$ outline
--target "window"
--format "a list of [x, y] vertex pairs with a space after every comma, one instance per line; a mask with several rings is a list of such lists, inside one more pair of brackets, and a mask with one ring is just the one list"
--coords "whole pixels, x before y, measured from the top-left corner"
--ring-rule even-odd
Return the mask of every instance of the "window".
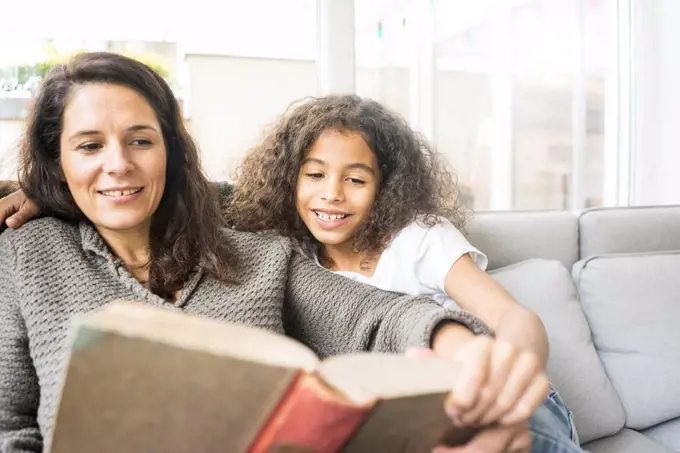
[[578, 209], [602, 205], [604, 201], [605, 167], [605, 146], [617, 140], [606, 141], [604, 126], [608, 115], [617, 116], [616, 103], [607, 103], [609, 85], [618, 81], [616, 30], [617, 13], [615, 0], [524, 0], [452, 2], [446, 0], [391, 2], [391, 7], [370, 9], [357, 0], [357, 88], [360, 94], [377, 98], [403, 114], [446, 155], [457, 174], [464, 195], [473, 209]]

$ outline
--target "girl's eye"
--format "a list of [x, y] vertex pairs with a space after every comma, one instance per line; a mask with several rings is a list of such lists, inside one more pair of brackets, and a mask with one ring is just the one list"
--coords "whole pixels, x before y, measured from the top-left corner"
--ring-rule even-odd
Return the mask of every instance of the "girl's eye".
[[348, 178], [350, 182], [354, 184], [361, 185], [365, 184], [365, 181], [361, 180], [362, 179], [352, 178]]
[[88, 152], [93, 152], [98, 150], [101, 148], [101, 144], [97, 143], [87, 143], [82, 145], [77, 149], [79, 149]]
[[319, 173], [307, 173], [306, 176], [312, 179], [319, 179], [323, 177], [323, 174]]
[[136, 139], [131, 142], [131, 145], [136, 146], [147, 146], [151, 144], [152, 143], [148, 140], [144, 139]]

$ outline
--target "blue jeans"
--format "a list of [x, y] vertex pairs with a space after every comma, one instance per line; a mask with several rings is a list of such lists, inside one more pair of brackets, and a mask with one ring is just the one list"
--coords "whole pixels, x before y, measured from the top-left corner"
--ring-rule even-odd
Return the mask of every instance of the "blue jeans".
[[534, 414], [530, 423], [530, 429], [532, 437], [532, 453], [582, 453], [585, 451], [580, 448], [577, 434], [574, 427], [572, 414], [558, 393], [552, 387], [550, 393], [542, 405]]

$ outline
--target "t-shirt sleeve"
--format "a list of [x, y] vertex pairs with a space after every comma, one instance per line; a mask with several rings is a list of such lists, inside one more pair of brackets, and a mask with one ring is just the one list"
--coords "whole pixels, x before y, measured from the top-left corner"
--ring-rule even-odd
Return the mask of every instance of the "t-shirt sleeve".
[[447, 220], [443, 220], [438, 224], [430, 228], [414, 224], [412, 226], [414, 234], [418, 236], [420, 240], [410, 240], [411, 244], [417, 245], [414, 254], [414, 272], [422, 285], [435, 291], [445, 292], [444, 282], [449, 271], [455, 262], [465, 254], [469, 254], [473, 260], [481, 270], [486, 270], [488, 263], [487, 256], [471, 245], [464, 235], [452, 224]]

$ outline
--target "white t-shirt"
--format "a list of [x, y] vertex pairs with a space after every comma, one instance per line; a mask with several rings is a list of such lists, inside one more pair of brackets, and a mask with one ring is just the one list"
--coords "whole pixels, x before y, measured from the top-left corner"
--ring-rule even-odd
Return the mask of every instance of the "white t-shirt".
[[380, 257], [372, 277], [368, 277], [354, 272], [340, 271], [335, 272], [348, 278], [374, 286], [384, 290], [417, 296], [422, 295], [429, 296], [445, 307], [457, 307], [446, 293], [444, 285], [446, 276], [453, 265], [461, 256], [468, 253], [480, 269], [485, 270], [489, 262], [486, 256], [470, 244], [462, 233], [447, 220], [443, 219], [438, 224], [430, 228], [422, 226], [415, 222], [403, 229], [393, 240]]

